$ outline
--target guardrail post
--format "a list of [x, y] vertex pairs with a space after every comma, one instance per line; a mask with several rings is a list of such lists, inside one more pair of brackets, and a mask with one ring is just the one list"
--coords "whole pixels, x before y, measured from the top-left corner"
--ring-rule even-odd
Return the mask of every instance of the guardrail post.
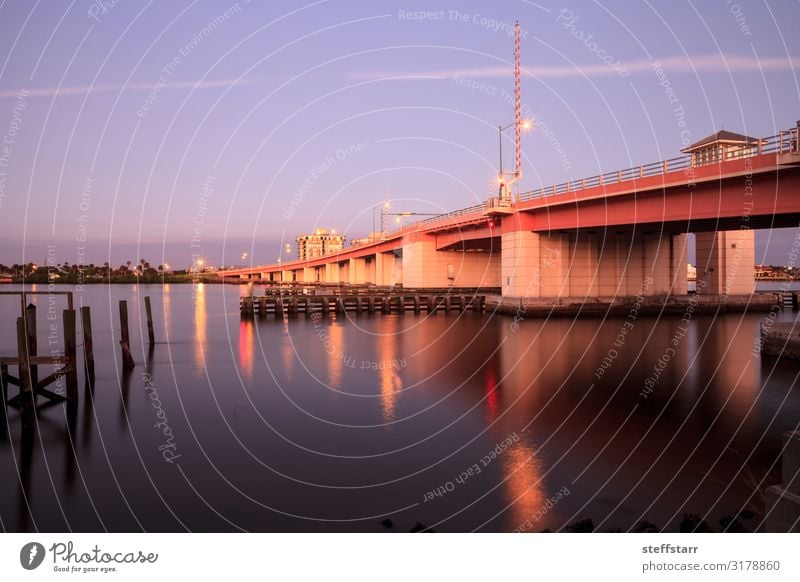
[[668, 171], [668, 162], [669, 161], [665, 160], [663, 162], [663, 172], [665, 175]]
[[618, 173], [617, 178], [618, 182], [621, 182], [622, 180], [622, 175], [623, 173], [621, 169]]
[[779, 140], [778, 151], [779, 153], [783, 153], [783, 146], [784, 132], [782, 129], [779, 133]]
[[644, 176], [644, 172], [643, 167], [641, 164], [639, 167], [639, 178], [641, 178]]

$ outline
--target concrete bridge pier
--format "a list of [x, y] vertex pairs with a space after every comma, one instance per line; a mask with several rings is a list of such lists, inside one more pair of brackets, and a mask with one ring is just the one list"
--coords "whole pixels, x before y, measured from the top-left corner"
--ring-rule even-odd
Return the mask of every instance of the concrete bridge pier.
[[639, 295], [687, 294], [687, 236], [683, 234], [578, 230], [569, 232], [538, 233], [521, 230], [502, 233], [501, 285], [503, 297], [520, 299], [607, 298], [631, 297]]
[[706, 232], [696, 233], [697, 286], [703, 293], [719, 295], [738, 295], [751, 294], [755, 289], [755, 255], [754, 232], [751, 228], [732, 231]]
[[501, 252], [489, 250], [438, 250], [437, 245], [437, 236], [419, 232], [404, 235], [400, 275], [404, 286], [412, 288], [437, 287], [498, 287], [501, 267]]

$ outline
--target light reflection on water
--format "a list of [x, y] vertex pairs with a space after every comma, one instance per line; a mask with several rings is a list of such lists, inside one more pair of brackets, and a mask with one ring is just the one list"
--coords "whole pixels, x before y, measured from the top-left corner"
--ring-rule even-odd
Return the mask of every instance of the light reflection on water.
[[[675, 528], [683, 512], [707, 514], [710, 523], [743, 507], [758, 508], [761, 490], [779, 479], [774, 467], [783, 431], [795, 428], [800, 417], [800, 397], [794, 383], [800, 366], [751, 353], [760, 315], [697, 316], [680, 335], [680, 319], [640, 318], [604, 375], [596, 375], [624, 320], [529, 320], [512, 329], [509, 318], [461, 314], [278, 318], [239, 319], [237, 287], [210, 285], [135, 286], [87, 286], [80, 299], [93, 307], [98, 381], [93, 397], [82, 391], [80, 404], [70, 411], [59, 405], [41, 413], [37, 438], [22, 442], [17, 411], [9, 409], [10, 432], [0, 442], [2, 473], [21, 475], [17, 495], [0, 496], [0, 516], [5, 529], [91, 530], [230, 530], [233, 525], [250, 530], [378, 531], [384, 514], [405, 530], [418, 521], [442, 531], [511, 531], [539, 514], [534, 529], [557, 528], [587, 516], [604, 529], [627, 528], [644, 519]], [[118, 374], [116, 301], [128, 300], [137, 367], [131, 375]], [[147, 372], [175, 437], [180, 466], [163, 462], [153, 403], [142, 378]], [[152, 297], [158, 344], [147, 354], [139, 304], [146, 294]], [[641, 390], [665, 353], [671, 356], [645, 399]], [[13, 321], [19, 304], [7, 299], [0, 303], [2, 321]], [[15, 337], [0, 334], [0, 354], [13, 353]], [[512, 434], [518, 438], [484, 465], [480, 462]], [[543, 512], [551, 495], [566, 486], [571, 494]], [[482, 470], [460, 483], [454, 479], [477, 463]], [[445, 494], [426, 501], [426, 493], [445, 486]], [[47, 298], [34, 299], [41, 309]]]

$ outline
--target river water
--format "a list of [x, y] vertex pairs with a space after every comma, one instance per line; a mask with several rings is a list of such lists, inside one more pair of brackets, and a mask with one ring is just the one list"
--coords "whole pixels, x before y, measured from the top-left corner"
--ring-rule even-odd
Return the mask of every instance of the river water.
[[[238, 309], [239, 287], [226, 285], [96, 286], [75, 293], [75, 303], [92, 306], [97, 379], [94, 392], [83, 389], [76, 410], [60, 404], [40, 411], [36, 433], [23, 438], [18, 412], [11, 408], [0, 442], [0, 469], [4, 476], [0, 518], [3, 531], [407, 531], [419, 523], [439, 531], [541, 531], [591, 519], [596, 530], [630, 529], [643, 520], [676, 531], [684, 513], [699, 514], [716, 530], [720, 519], [748, 508], [758, 521], [763, 512], [763, 489], [780, 481], [778, 460], [784, 431], [796, 429], [800, 415], [799, 363], [763, 357], [753, 348], [764, 313], [661, 318], [640, 316], [590, 319], [515, 320], [490, 314], [370, 315], [242, 321]], [[49, 353], [50, 323], [58, 337], [63, 297], [36, 296], [40, 353]], [[128, 300], [135, 370], [122, 375], [118, 342], [118, 300]], [[13, 322], [20, 312], [18, 298], [0, 296], [0, 355], [16, 352]], [[143, 296], [152, 297], [157, 344], [147, 349]], [[776, 318], [791, 321], [792, 311], [782, 310]]]

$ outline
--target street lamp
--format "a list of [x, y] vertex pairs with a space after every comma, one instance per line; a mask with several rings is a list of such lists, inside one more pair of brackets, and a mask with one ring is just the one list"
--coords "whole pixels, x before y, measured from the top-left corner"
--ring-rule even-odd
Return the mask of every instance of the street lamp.
[[[515, 182], [520, 179], [520, 168], [515, 167], [513, 177], [510, 184], [506, 184], [505, 175], [503, 169], [502, 146], [502, 135], [505, 130], [516, 125], [516, 121], [506, 126], [498, 126], [499, 144], [499, 173], [498, 177], [499, 193], [499, 197], [501, 200], [505, 199], [505, 192], [506, 188]], [[531, 120], [521, 120], [520, 129], [526, 131], [532, 128]], [[519, 157], [519, 133], [517, 133], [517, 154]]]
[[[503, 131], [515, 126], [516, 122], [504, 126], [498, 126], [499, 144], [499, 175], [502, 185], [502, 181], [504, 174], [503, 167], [502, 144], [502, 137]], [[523, 131], [527, 131], [531, 129], [532, 125], [531, 121], [526, 119], [522, 121], [521, 128]]]

